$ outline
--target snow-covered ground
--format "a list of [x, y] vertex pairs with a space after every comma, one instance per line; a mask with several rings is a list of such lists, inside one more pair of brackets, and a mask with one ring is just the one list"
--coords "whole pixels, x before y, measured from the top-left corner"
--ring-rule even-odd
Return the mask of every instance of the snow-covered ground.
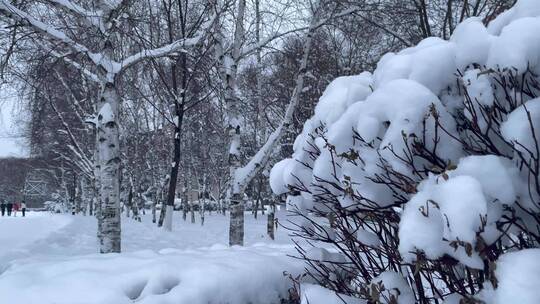
[[6, 266], [9, 261], [33, 254], [32, 246], [37, 243], [45, 239], [54, 232], [66, 227], [73, 220], [65, 216], [53, 216], [49, 214], [41, 213], [30, 213], [24, 219], [19, 212], [16, 217], [9, 217], [5, 216], [0, 218], [0, 273]]
[[[175, 225], [172, 233], [156, 228], [148, 215], [140, 223], [124, 217], [122, 224], [122, 254], [97, 254], [96, 231], [96, 221], [94, 217], [63, 215], [44, 213], [31, 213], [25, 218], [0, 218], [0, 303], [40, 304], [51, 303], [77, 304], [82, 303], [244, 303], [279, 303], [279, 298], [285, 296], [292, 283], [283, 273], [299, 274], [303, 268], [302, 262], [289, 257], [295, 251], [284, 228], [278, 228], [275, 242], [266, 237], [266, 216], [261, 216], [256, 221], [251, 214], [246, 213], [246, 223], [245, 247], [228, 248], [228, 216], [216, 214], [206, 215], [205, 225], [201, 226], [198, 218], [196, 223], [184, 222], [179, 214], [175, 214]], [[285, 214], [277, 214], [284, 221]]]

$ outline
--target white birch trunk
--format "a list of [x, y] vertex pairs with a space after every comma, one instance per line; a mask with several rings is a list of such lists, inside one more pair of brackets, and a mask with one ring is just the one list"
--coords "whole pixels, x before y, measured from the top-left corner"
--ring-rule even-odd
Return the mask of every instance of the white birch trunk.
[[164, 208], [165, 210], [165, 215], [163, 224], [163, 228], [168, 231], [172, 231], [172, 223], [174, 208], [172, 205], [165, 205], [165, 203], [163, 207], [162, 205], [162, 213]]
[[274, 227], [275, 223], [275, 209], [276, 209], [274, 200], [273, 200], [269, 206], [269, 208], [267, 218], [267, 233], [270, 238], [270, 239], [274, 240], [275, 238], [275, 231]]
[[182, 193], [182, 216], [184, 221], [186, 221], [187, 217], [188, 208], [189, 208], [188, 198], [187, 191], [188, 187], [187, 178], [185, 175], [184, 177]]
[[[205, 218], [206, 198], [206, 173], [203, 178], [203, 182], [202, 186], [203, 187], [199, 186], [200, 190], [202, 187], [202, 200], [199, 201], [199, 208], [201, 222], [201, 226], [205, 225], [204, 224]], [[201, 197], [200, 193], [199, 196], [200, 197]]]
[[[306, 36], [303, 48], [303, 54], [300, 69], [296, 81], [296, 85], [292, 96], [284, 117], [279, 127], [271, 134], [266, 142], [263, 146], [249, 162], [246, 166], [240, 168], [239, 158], [235, 157], [240, 154], [233, 154], [235, 147], [240, 147], [240, 126], [238, 125], [236, 132], [231, 134], [231, 145], [229, 157], [232, 183], [230, 198], [230, 203], [231, 217], [229, 239], [230, 245], [243, 245], [244, 225], [244, 217], [242, 201], [242, 194], [244, 190], [251, 181], [265, 166], [269, 160], [272, 152], [287, 129], [292, 122], [293, 116], [299, 102], [299, 97], [303, 89], [308, 59], [311, 50], [312, 42], [312, 36], [318, 25], [318, 19], [315, 14], [312, 20]], [[228, 99], [228, 91], [226, 90], [226, 102], [232, 104], [227, 107], [233, 121], [238, 117], [236, 109], [238, 102], [235, 95]], [[243, 26], [238, 26], [239, 20], [243, 20], [243, 11], [240, 15], [240, 9], [245, 1], [241, 0], [239, 8], [235, 41], [242, 41], [239, 37], [243, 36]], [[236, 76], [236, 65], [233, 65], [232, 71], [232, 75]], [[227, 82], [235, 81], [235, 77], [227, 77]], [[236, 50], [233, 46], [233, 59]], [[230, 90], [230, 94], [234, 94], [235, 90]], [[233, 89], [236, 83], [232, 82]], [[226, 89], [231, 87], [228, 83]]]
[[222, 63], [224, 70], [222, 74], [224, 78], [225, 102], [227, 110], [228, 130], [230, 141], [228, 160], [231, 179], [231, 188], [228, 195], [230, 214], [229, 245], [243, 245], [244, 231], [244, 207], [242, 197], [240, 190], [235, 183], [235, 172], [241, 165], [240, 155], [241, 139], [240, 110], [239, 99], [236, 93], [237, 87], [237, 70], [241, 47], [244, 39], [244, 19], [246, 0], [239, 0], [238, 4], [237, 13], [236, 26], [232, 52], [225, 54]]
[[117, 119], [119, 111], [120, 98], [116, 90], [114, 82], [107, 82], [103, 87], [99, 101], [97, 123], [97, 142], [96, 146], [98, 151], [100, 169], [99, 174], [101, 186], [99, 196], [100, 213], [98, 218], [100, 222], [99, 229], [100, 253], [121, 252], [120, 203], [119, 189], [120, 173], [119, 126]]
[[191, 223], [195, 223], [196, 222], [195, 218], [194, 203], [195, 202], [190, 202], [190, 211], [191, 219]]
[[84, 211], [84, 215], [88, 215], [90, 213], [91, 199], [88, 179], [84, 177], [80, 179], [81, 187], [81, 197]]
[[157, 204], [157, 194], [153, 201], [152, 206], [152, 211], [151, 209], [152, 215], [152, 222], [155, 223], [157, 222], [156, 214]]

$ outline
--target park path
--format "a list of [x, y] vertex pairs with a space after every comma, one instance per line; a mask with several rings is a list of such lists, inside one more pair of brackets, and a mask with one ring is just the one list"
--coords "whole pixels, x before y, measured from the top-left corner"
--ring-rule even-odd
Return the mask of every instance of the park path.
[[19, 212], [15, 218], [14, 216], [8, 217], [9, 216], [0, 217], [0, 274], [4, 270], [11, 261], [31, 254], [32, 246], [36, 241], [46, 239], [52, 233], [59, 230], [72, 222], [72, 218], [65, 215], [55, 215], [43, 212], [28, 212], [26, 217], [22, 217]]

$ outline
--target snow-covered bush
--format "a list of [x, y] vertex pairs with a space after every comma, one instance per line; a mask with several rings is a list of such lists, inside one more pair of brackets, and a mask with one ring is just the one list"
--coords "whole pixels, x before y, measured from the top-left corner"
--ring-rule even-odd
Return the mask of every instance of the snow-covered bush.
[[311, 274], [321, 285], [345, 295], [380, 303], [469, 303], [509, 303], [511, 297], [519, 298], [519, 303], [540, 303], [540, 248], [540, 75], [540, 1], [520, 0], [513, 8], [500, 15], [486, 27], [479, 19], [471, 18], [460, 24], [448, 42], [434, 37], [421, 41], [417, 46], [383, 56], [374, 72], [338, 78], [330, 84], [319, 101], [313, 117], [305, 123], [303, 131], [295, 141], [293, 157], [277, 163], [271, 171], [271, 187], [276, 194], [288, 193], [287, 206], [294, 215], [291, 226], [297, 236], [313, 241], [297, 250], [308, 263]]
[[56, 201], [46, 201], [45, 203], [44, 201], [44, 206], [47, 211], [54, 213], [67, 213], [68, 211], [68, 209], [65, 203]]

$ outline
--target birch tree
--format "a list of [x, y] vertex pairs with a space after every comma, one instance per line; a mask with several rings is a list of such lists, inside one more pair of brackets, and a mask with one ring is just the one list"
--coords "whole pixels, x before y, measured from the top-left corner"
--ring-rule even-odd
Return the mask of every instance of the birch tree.
[[[243, 245], [243, 233], [244, 217], [243, 194], [240, 188], [236, 186], [235, 179], [236, 173], [242, 164], [240, 147], [241, 149], [242, 126], [240, 98], [238, 95], [237, 80], [238, 76], [238, 67], [242, 58], [243, 58], [285, 34], [282, 33], [274, 34], [269, 36], [262, 42], [258, 42], [254, 45], [246, 46], [244, 22], [245, 22], [246, 4], [245, 0], [236, 0], [235, 16], [233, 24], [234, 32], [230, 46], [226, 48], [225, 41], [225, 36], [220, 28], [216, 28], [214, 32], [214, 37], [216, 44], [216, 56], [218, 59], [218, 72], [221, 83], [221, 87], [223, 99], [226, 109], [226, 132], [229, 138], [228, 158], [230, 182], [229, 189], [227, 193], [227, 200], [230, 212], [229, 245]], [[214, 2], [214, 6], [217, 6], [217, 2]]]
[[[248, 185], [264, 168], [269, 160], [272, 153], [292, 121], [293, 115], [299, 102], [299, 96], [304, 87], [304, 79], [307, 72], [307, 63], [311, 48], [311, 44], [314, 31], [333, 18], [350, 14], [358, 10], [356, 6], [338, 12], [339, 6], [335, 3], [322, 1], [315, 8], [305, 34], [303, 52], [301, 63], [296, 79], [295, 87], [283, 118], [278, 127], [268, 138], [264, 144], [246, 165], [242, 166], [240, 154], [242, 127], [240, 115], [240, 98], [237, 94], [237, 76], [240, 60], [249, 53], [258, 50], [280, 35], [271, 36], [252, 46], [246, 48], [245, 43], [244, 19], [246, 7], [246, 0], [239, 0], [237, 4], [234, 37], [228, 52], [220, 53], [221, 65], [220, 75], [223, 83], [224, 100], [226, 105], [227, 115], [227, 128], [230, 140], [228, 157], [230, 173], [230, 186], [228, 196], [230, 212], [229, 245], [243, 245], [244, 231], [244, 206], [242, 200], [244, 191]], [[223, 37], [218, 37], [218, 53], [224, 47], [219, 41]], [[319, 15], [324, 9], [326, 16]]]

